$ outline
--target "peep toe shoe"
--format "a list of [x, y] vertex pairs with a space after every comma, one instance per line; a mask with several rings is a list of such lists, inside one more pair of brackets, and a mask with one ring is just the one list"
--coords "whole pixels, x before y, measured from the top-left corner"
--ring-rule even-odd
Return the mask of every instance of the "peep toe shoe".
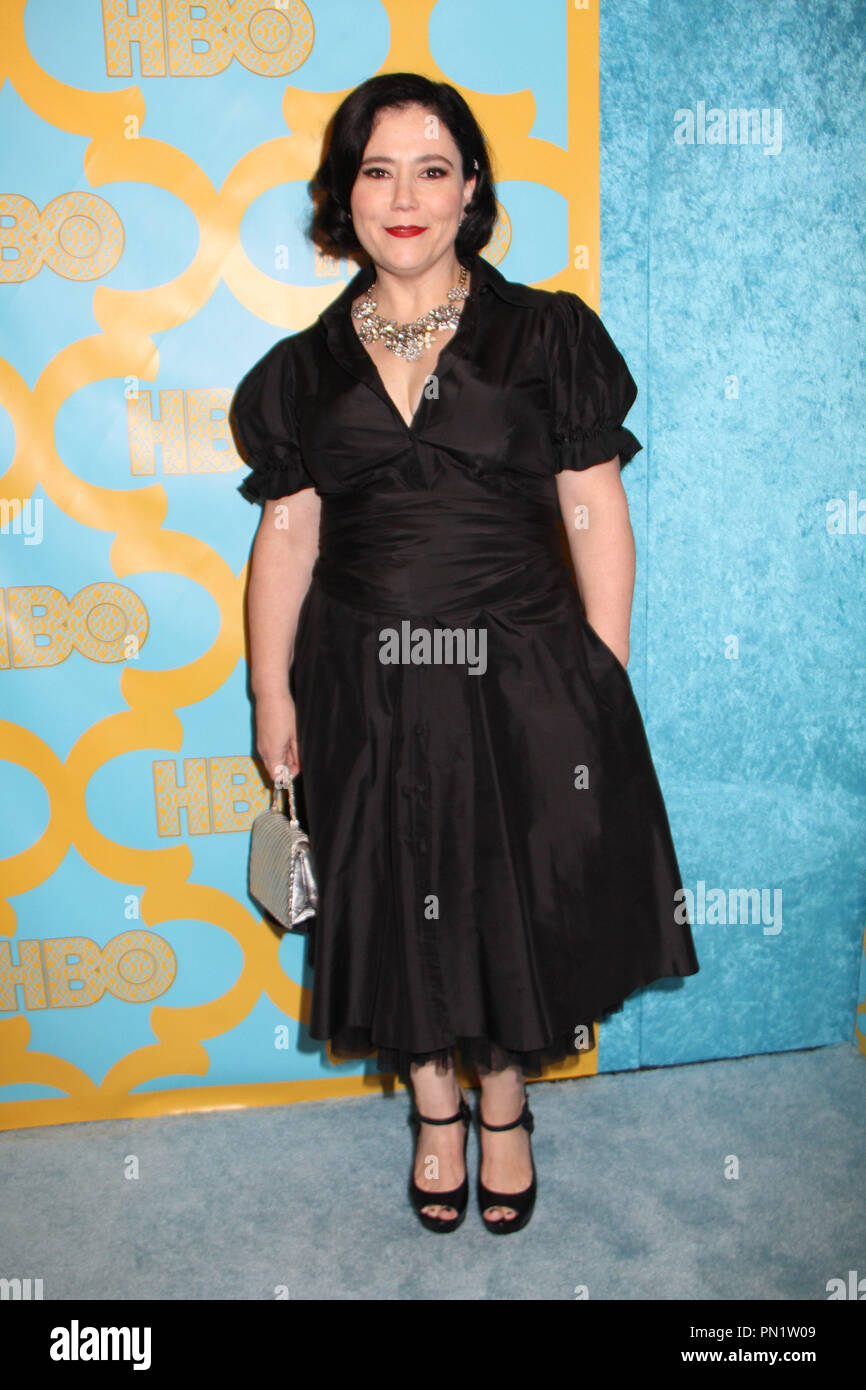
[[[457, 1229], [462, 1223], [466, 1214], [469, 1190], [468, 1171], [458, 1188], [445, 1192], [430, 1192], [419, 1187], [414, 1179], [414, 1168], [420, 1124], [443, 1125], [461, 1121], [465, 1125], [463, 1153], [465, 1167], [468, 1136], [471, 1123], [471, 1112], [462, 1091], [458, 1112], [446, 1119], [433, 1119], [420, 1115], [413, 1101], [408, 1121], [413, 1128], [416, 1140], [409, 1180], [409, 1194], [411, 1202], [422, 1224], [426, 1229], [438, 1233], [446, 1233]], [[458, 1213], [452, 1218], [443, 1218], [424, 1212], [422, 1208], [433, 1205], [452, 1207]]]
[[[514, 1193], [499, 1193], [486, 1188], [481, 1181], [479, 1164], [478, 1185], [478, 1200], [484, 1226], [494, 1235], [506, 1235], [525, 1227], [533, 1214], [537, 1191], [537, 1175], [530, 1143], [530, 1156], [532, 1167], [532, 1179], [530, 1185], [522, 1191]], [[531, 1136], [534, 1128], [534, 1119], [525, 1093], [523, 1108], [517, 1119], [505, 1125], [490, 1125], [483, 1120], [479, 1102], [478, 1117], [481, 1128], [495, 1132], [509, 1131], [522, 1124]], [[502, 1217], [497, 1221], [490, 1221], [484, 1218], [484, 1212], [492, 1207], [509, 1208], [517, 1214], [511, 1218]]]

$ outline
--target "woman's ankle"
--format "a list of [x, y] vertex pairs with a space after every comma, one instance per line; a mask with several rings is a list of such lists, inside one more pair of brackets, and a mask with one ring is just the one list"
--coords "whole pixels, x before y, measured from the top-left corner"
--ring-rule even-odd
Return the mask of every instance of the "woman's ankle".
[[453, 1066], [444, 1071], [432, 1063], [417, 1067], [411, 1067], [410, 1074], [414, 1102], [418, 1113], [433, 1119], [447, 1119], [457, 1112], [461, 1098], [461, 1091], [457, 1083], [455, 1070]]
[[511, 1123], [521, 1113], [526, 1096], [525, 1076], [519, 1067], [507, 1067], [499, 1071], [484, 1073], [481, 1077], [481, 1117], [489, 1124], [497, 1125]]

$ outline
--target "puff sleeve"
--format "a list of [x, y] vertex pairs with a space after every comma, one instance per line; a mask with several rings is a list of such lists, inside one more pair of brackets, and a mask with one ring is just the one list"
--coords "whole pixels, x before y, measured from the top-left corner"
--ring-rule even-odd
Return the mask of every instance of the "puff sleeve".
[[573, 292], [557, 291], [553, 296], [549, 325], [551, 437], [555, 459], [554, 473], [566, 469], [582, 470], [619, 455], [622, 467], [644, 446], [622, 423], [638, 395], [636, 385], [623, 358], [595, 311]]
[[236, 489], [248, 502], [258, 503], [292, 494], [315, 485], [303, 462], [295, 416], [292, 356], [288, 339], [283, 339], [274, 345], [246, 374], [236, 389], [230, 405], [229, 417], [238, 452], [252, 470]]

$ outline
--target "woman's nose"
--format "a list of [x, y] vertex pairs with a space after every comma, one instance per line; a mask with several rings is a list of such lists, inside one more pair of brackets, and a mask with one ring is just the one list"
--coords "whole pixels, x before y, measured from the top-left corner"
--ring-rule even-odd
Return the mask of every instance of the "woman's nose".
[[410, 171], [404, 171], [396, 174], [392, 202], [393, 207], [405, 208], [417, 206], [417, 194], [415, 189], [413, 176]]

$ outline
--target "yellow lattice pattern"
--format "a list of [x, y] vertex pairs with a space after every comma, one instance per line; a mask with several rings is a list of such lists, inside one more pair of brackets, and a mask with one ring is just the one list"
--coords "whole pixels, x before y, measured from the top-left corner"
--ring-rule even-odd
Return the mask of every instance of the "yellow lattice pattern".
[[[218, 189], [179, 145], [146, 137], [146, 102], [135, 84], [103, 92], [65, 85], [40, 68], [26, 47], [23, 0], [5, 0], [0, 9], [0, 72], [36, 116], [59, 130], [87, 138], [83, 175], [92, 190], [61, 192], [42, 210], [17, 192], [0, 190], [0, 212], [12, 215], [17, 256], [0, 262], [0, 278], [20, 280], [51, 273], [75, 281], [98, 279], [123, 256], [125, 229], [100, 187], [124, 180], [168, 191], [187, 206], [198, 224], [199, 247], [186, 269], [170, 283], [132, 292], [94, 283], [91, 309], [100, 331], [59, 351], [30, 390], [10, 362], [0, 360], [0, 401], [14, 424], [17, 449], [1, 490], [6, 498], [28, 498], [37, 484], [72, 524], [115, 535], [110, 554], [113, 577], [99, 578], [71, 598], [48, 583], [10, 588], [0, 609], [0, 669], [55, 665], [75, 649], [94, 661], [123, 662], [148, 638], [148, 613], [135, 591], [135, 576], [164, 571], [202, 587], [219, 613], [218, 633], [208, 651], [182, 668], [148, 672], [129, 662], [118, 674], [126, 709], [84, 728], [63, 762], [32, 729], [0, 720], [0, 757], [25, 769], [44, 786], [51, 808], [38, 841], [1, 864], [6, 898], [0, 905], [1, 1082], [51, 1087], [55, 1097], [4, 1104], [0, 1125], [10, 1127], [357, 1093], [379, 1080], [338, 1074], [322, 1080], [131, 1092], [145, 1081], [209, 1072], [205, 1041], [237, 1028], [265, 995], [287, 1019], [306, 1020], [308, 993], [280, 968], [278, 935], [252, 914], [241, 884], [237, 898], [190, 880], [193, 858], [185, 843], [138, 851], [103, 836], [88, 818], [85, 793], [94, 776], [113, 759], [136, 750], [181, 749], [183, 730], [178, 713], [224, 687], [244, 652], [243, 597], [245, 578], [196, 535], [164, 531], [168, 497], [154, 477], [154, 441], [161, 443], [166, 474], [237, 468], [234, 450], [213, 450], [214, 412], [227, 406], [230, 388], [204, 383], [197, 391], [159, 391], [159, 420], [153, 420], [148, 392], [127, 391], [132, 475], [143, 480], [136, 489], [97, 487], [69, 471], [55, 445], [54, 421], [68, 397], [100, 379], [155, 382], [160, 360], [153, 336], [196, 316], [222, 281], [244, 307], [283, 334], [305, 327], [334, 298], [334, 285], [294, 286], [277, 282], [249, 261], [238, 234], [245, 209], [275, 184], [308, 179], [318, 160], [323, 129], [344, 93], [304, 91], [302, 66], [316, 42], [312, 15], [300, 0], [209, 0], [204, 19], [174, 0], [138, 0], [134, 17], [125, 0], [102, 0], [106, 71], [110, 77], [132, 77], [130, 43], [137, 43], [142, 70], [153, 76], [206, 79], [235, 60], [255, 74], [283, 83], [282, 113], [288, 133], [244, 154]], [[569, 200], [569, 263], [543, 286], [573, 290], [599, 308], [598, 19], [595, 4], [565, 4], [568, 29], [568, 149], [531, 137], [536, 105], [530, 90], [504, 95], [463, 90], [492, 143], [496, 179], [542, 182]], [[149, 1014], [155, 1041], [121, 1056], [98, 1082], [61, 1057], [32, 1051], [26, 1009], [91, 1005], [106, 992], [126, 1001], [158, 1000], [175, 976], [169, 923], [195, 920], [227, 932], [240, 948], [243, 968], [227, 993], [203, 1006], [171, 1008], [154, 1001]], [[119, 934], [102, 947], [85, 937], [16, 942], [16, 916], [9, 900], [45, 884], [72, 848], [98, 874], [124, 885], [142, 885], [139, 929]], [[243, 831], [268, 798], [247, 754], [182, 760], [153, 761], [153, 784], [159, 833], [199, 835]], [[450, 82], [429, 53], [427, 38], [433, 0], [383, 0], [392, 36], [382, 71], [413, 70]], [[503, 207], [487, 257], [501, 260], [512, 233]], [[595, 1071], [596, 1052], [587, 1052], [546, 1074], [573, 1075]], [[0, 247], [13, 234], [0, 222]]]

